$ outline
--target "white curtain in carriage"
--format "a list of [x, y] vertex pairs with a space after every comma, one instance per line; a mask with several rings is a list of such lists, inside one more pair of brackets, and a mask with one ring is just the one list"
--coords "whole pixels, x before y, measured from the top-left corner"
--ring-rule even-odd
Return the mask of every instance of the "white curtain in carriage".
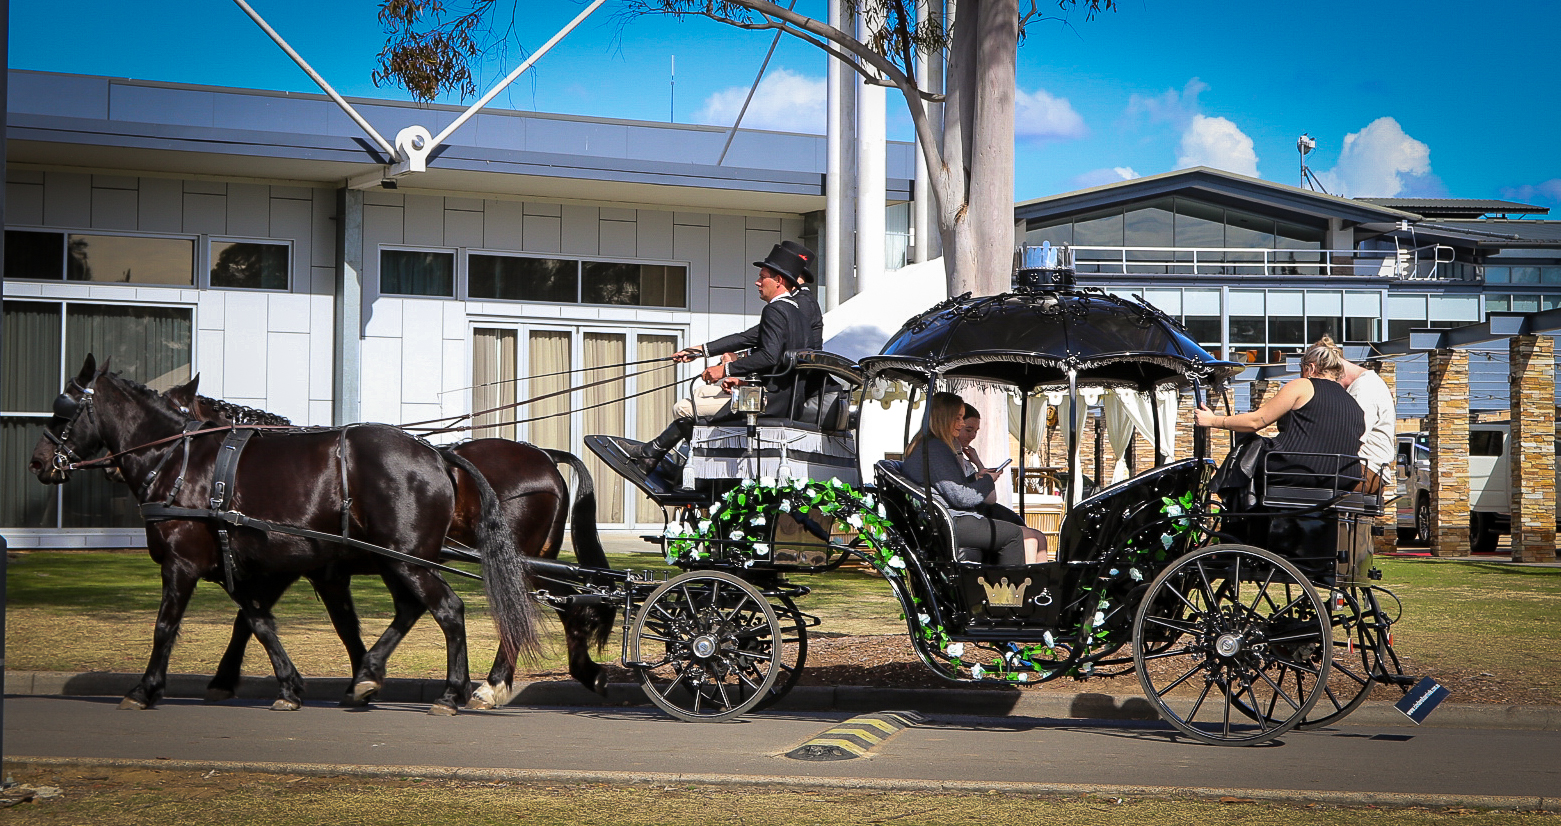
[[1115, 460], [1110, 482], [1114, 484], [1127, 478], [1131, 473], [1127, 458], [1128, 447], [1135, 432], [1142, 434], [1150, 443], [1154, 442], [1153, 412], [1149, 395], [1128, 387], [1114, 387], [1105, 395], [1103, 404], [1108, 438]]

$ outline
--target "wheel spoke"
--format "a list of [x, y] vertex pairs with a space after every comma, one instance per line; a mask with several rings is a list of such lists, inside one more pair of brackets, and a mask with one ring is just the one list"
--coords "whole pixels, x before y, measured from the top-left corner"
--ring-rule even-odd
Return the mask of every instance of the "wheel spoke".
[[[1281, 698], [1295, 710], [1299, 711], [1301, 707], [1297, 702], [1293, 701], [1280, 685], [1277, 683], [1264, 671], [1259, 670], [1257, 673], [1274, 691], [1278, 698]], [[1271, 706], [1270, 714], [1273, 712]]]
[[[1156, 692], [1156, 697], [1162, 697], [1192, 676], [1202, 670], [1202, 663], [1193, 665], [1193, 667], [1168, 685], [1162, 690]], [[1208, 689], [1206, 684], [1205, 693]]]
[[[1197, 653], [1197, 649], [1191, 646], [1187, 646], [1180, 649], [1156, 653], [1142, 655], [1142, 659], [1146, 660], [1152, 660], [1180, 656]], [[1195, 669], [1200, 666], [1194, 666]]]
[[1206, 682], [1205, 686], [1185, 719], [1189, 723], [1195, 719], [1198, 712], [1213, 686], [1213, 682]]

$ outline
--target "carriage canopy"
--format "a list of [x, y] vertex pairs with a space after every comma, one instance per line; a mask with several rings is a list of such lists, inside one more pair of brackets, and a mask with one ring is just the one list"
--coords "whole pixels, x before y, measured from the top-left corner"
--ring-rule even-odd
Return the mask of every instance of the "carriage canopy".
[[1067, 385], [1071, 369], [1078, 384], [1129, 385], [1144, 392], [1162, 384], [1187, 385], [1192, 379], [1216, 385], [1241, 372], [1244, 365], [1219, 359], [1191, 340], [1179, 323], [1143, 301], [1131, 301], [1093, 289], [1064, 288], [1052, 290], [1021, 291], [982, 297], [966, 295], [950, 299], [911, 319], [890, 339], [880, 354], [861, 361], [869, 376], [924, 383], [929, 372], [948, 378], [1008, 384], [1027, 391], [1046, 385]]

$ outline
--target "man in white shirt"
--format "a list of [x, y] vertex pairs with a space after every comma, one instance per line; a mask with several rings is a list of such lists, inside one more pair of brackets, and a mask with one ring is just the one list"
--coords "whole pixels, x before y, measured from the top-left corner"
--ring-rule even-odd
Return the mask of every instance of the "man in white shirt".
[[1396, 410], [1392, 391], [1377, 373], [1345, 359], [1340, 381], [1365, 414], [1366, 429], [1359, 452], [1367, 467], [1365, 491], [1376, 492], [1381, 489], [1382, 478], [1390, 474], [1396, 451], [1396, 434], [1395, 430]]

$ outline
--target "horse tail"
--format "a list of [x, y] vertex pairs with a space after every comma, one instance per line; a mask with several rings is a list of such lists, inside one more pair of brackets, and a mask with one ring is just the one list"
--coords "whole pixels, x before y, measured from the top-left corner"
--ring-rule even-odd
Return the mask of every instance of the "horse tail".
[[567, 464], [575, 474], [576, 484], [571, 514], [571, 536], [577, 561], [582, 566], [604, 569], [610, 568], [596, 525], [596, 501], [593, 478], [584, 462], [578, 457], [567, 451], [542, 448], [556, 464]]
[[541, 652], [538, 617], [529, 592], [531, 579], [529, 566], [515, 544], [513, 535], [504, 519], [500, 499], [489, 482], [472, 463], [449, 448], [441, 448], [440, 452], [448, 462], [466, 472], [478, 489], [481, 505], [481, 514], [476, 526], [476, 538], [482, 561], [484, 587], [499, 635], [501, 650], [514, 660], [520, 657], [536, 658]]
[[[556, 464], [568, 464], [577, 479], [571, 513], [571, 538], [577, 562], [582, 566], [604, 569], [610, 568], [596, 525], [596, 501], [593, 478], [584, 462], [577, 456], [567, 451], [542, 448]], [[600, 650], [605, 647], [615, 625], [616, 605], [569, 609], [586, 630], [588, 642]]]

